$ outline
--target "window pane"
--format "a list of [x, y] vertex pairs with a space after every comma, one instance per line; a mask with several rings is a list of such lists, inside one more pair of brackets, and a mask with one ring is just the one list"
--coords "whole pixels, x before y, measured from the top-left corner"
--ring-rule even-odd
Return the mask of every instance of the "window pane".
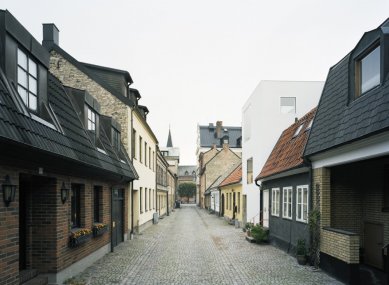
[[374, 50], [361, 60], [361, 92], [363, 93], [367, 91], [380, 84], [380, 46], [374, 49]]
[[30, 59], [29, 60], [29, 66], [28, 70], [30, 74], [36, 78], [37, 78], [37, 66], [35, 62]]
[[37, 83], [36, 79], [35, 79], [31, 76], [29, 76], [29, 91], [35, 94], [36, 96], [37, 94]]
[[296, 98], [294, 97], [280, 97], [281, 101], [280, 103], [281, 109], [280, 107], [281, 113], [287, 114], [285, 113], [295, 113], [296, 109]]
[[27, 88], [28, 87], [27, 82], [27, 74], [24, 70], [19, 67], [18, 68], [18, 84], [19, 84]]
[[27, 105], [28, 104], [27, 97], [27, 91], [20, 86], [18, 86], [18, 92], [22, 99], [24, 103], [25, 104]]
[[29, 94], [29, 108], [33, 110], [36, 110], [37, 108], [37, 98], [34, 94], [30, 93]]
[[19, 65], [25, 69], [26, 71], [27, 69], [27, 58], [26, 54], [19, 49], [18, 50], [18, 65]]

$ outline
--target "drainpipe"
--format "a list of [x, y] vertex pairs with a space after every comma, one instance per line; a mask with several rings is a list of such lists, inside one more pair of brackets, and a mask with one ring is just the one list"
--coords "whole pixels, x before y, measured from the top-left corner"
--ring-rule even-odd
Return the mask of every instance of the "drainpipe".
[[[131, 224], [130, 239], [134, 238], [133, 237], [134, 231], [134, 204], [133, 185], [133, 181], [131, 181], [130, 186], [131, 204]], [[131, 141], [131, 152], [130, 150], [131, 155], [130, 159], [133, 166], [133, 161], [134, 153], [132, 153], [133, 148], [134, 150], [133, 143], [135, 143], [135, 139], [133, 139], [133, 110], [130, 106], [131, 114], [131, 118], [130, 122], [131, 128], [131, 135], [130, 133]]]
[[[263, 225], [263, 218], [261, 214], [263, 209], [262, 208], [262, 204], [261, 202], [263, 197], [261, 196], [263, 196], [263, 192], [261, 190], [261, 184], [258, 184], [258, 180], [255, 180], [256, 187], [257, 186], [258, 186], [260, 194], [259, 197], [259, 223]], [[247, 199], [246, 202], [246, 222], [248, 222], [247, 219]]]
[[110, 208], [111, 224], [111, 228], [110, 226], [111, 232], [111, 252], [114, 252], [113, 239], [113, 189], [111, 186], [111, 195]]
[[[311, 161], [307, 158], [304, 158], [304, 163], [309, 169], [309, 176], [308, 180], [310, 185], [309, 186], [310, 193], [309, 198], [309, 202], [308, 213], [310, 213], [312, 211], [313, 207], [313, 197], [314, 189], [313, 176], [312, 165]], [[310, 241], [310, 245], [311, 245], [313, 240], [311, 234], [309, 234]]]

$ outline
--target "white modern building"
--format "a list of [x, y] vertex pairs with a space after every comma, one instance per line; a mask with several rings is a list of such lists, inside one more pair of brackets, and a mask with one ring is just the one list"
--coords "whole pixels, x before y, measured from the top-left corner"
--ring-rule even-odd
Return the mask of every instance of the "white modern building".
[[243, 195], [245, 195], [246, 205], [246, 214], [244, 218], [244, 222], [251, 222], [258, 223], [261, 217], [259, 210], [260, 200], [259, 187], [255, 183], [255, 178], [260, 172], [263, 166], [280, 136], [283, 130], [293, 123], [295, 119], [301, 117], [317, 105], [325, 82], [317, 81], [261, 81], [243, 106], [242, 111], [242, 179]]

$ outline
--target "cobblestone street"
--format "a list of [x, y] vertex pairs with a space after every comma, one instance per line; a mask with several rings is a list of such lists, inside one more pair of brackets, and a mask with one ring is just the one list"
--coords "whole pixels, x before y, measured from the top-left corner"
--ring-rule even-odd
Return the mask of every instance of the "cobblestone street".
[[136, 235], [133, 240], [126, 241], [116, 248], [114, 252], [107, 255], [77, 277], [76, 280], [82, 280], [89, 284], [342, 284], [320, 271], [314, 271], [308, 266], [299, 266], [294, 258], [273, 246], [252, 244], [245, 241], [244, 234], [241, 229], [237, 229], [230, 225], [220, 218], [196, 207], [183, 205], [182, 209], [178, 209], [169, 216], [161, 220], [158, 225], [151, 226], [140, 235]]

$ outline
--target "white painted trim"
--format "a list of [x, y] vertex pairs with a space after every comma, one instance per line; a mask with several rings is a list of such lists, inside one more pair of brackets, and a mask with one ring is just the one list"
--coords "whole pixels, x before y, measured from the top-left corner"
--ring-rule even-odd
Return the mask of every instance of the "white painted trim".
[[36, 121], [56, 131], [58, 131], [56, 127], [54, 125], [47, 121], [33, 114], [31, 114], [31, 118]]
[[[272, 193], [271, 200], [271, 207], [272, 205], [271, 211], [271, 215], [274, 216], [279, 217], [280, 215], [280, 188], [278, 187], [276, 188], [272, 188], [271, 195]], [[277, 193], [278, 191], [278, 213], [275, 211], [277, 210], [275, 206], [276, 206], [277, 200], [273, 199], [273, 192]], [[277, 196], [276, 194], [275, 196]]]
[[309, 167], [303, 167], [299, 168], [290, 170], [277, 174], [269, 176], [259, 180], [262, 183], [266, 181], [280, 178], [293, 175], [309, 172]]
[[287, 207], [287, 210], [285, 214], [284, 209], [285, 199], [284, 201], [285, 192], [289, 192], [290, 193], [286, 196], [289, 197], [290, 194], [291, 196], [291, 202], [290, 206], [293, 210], [292, 204], [293, 206], [293, 188], [292, 186], [282, 187], [283, 192], [282, 190], [282, 217], [286, 219], [290, 219], [291, 221], [293, 214], [291, 209], [291, 216], [288, 216], [287, 214], [289, 211], [289, 206], [288, 199], [287, 199], [286, 203]]
[[[296, 221], [302, 222], [304, 223], [308, 223], [309, 209], [309, 198], [310, 200], [309, 193], [309, 185], [298, 185], [296, 188]], [[302, 190], [302, 197], [304, 196], [303, 193], [303, 192], [306, 187], [307, 193], [307, 218], [305, 221], [303, 218], [299, 219], [297, 215], [298, 215], [298, 191], [300, 187]], [[302, 200], [301, 207], [302, 217], [304, 216], [303, 213], [303, 202]]]
[[312, 168], [315, 169], [324, 167], [328, 167], [345, 164], [349, 163], [381, 156], [388, 155], [389, 153], [389, 132], [385, 132], [384, 134], [380, 134], [370, 138], [362, 140], [339, 147], [333, 150], [330, 150], [322, 154], [315, 155], [310, 158], [312, 162]]

